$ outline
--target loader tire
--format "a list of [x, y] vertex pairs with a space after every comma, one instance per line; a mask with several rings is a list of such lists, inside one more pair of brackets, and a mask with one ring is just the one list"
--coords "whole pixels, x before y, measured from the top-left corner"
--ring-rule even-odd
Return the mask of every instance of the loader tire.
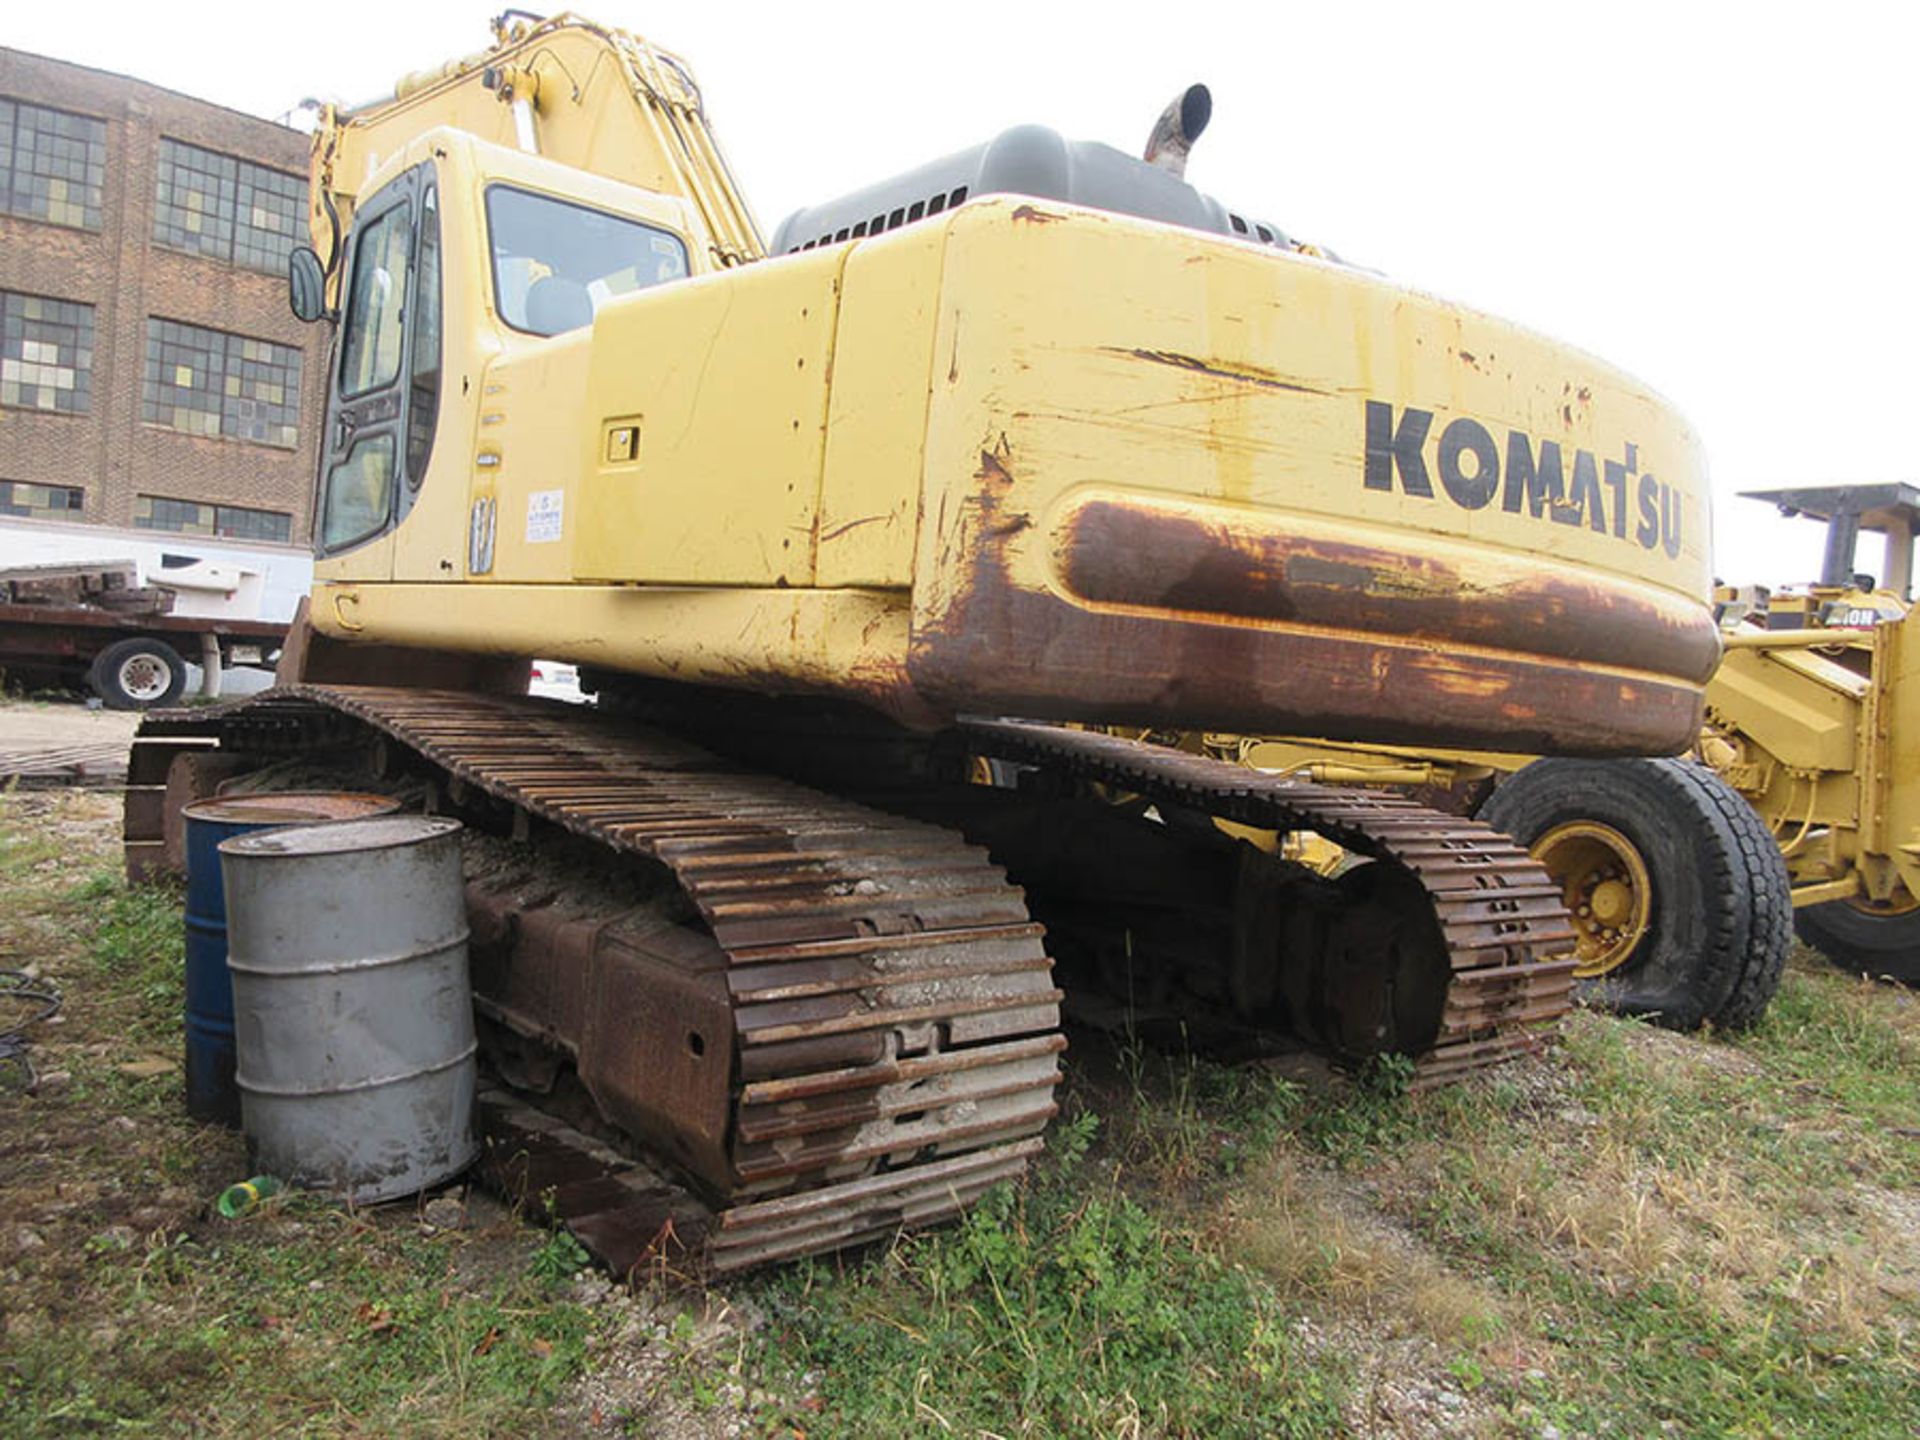
[[1778, 847], [1751, 807], [1709, 768], [1680, 759], [1536, 761], [1500, 785], [1479, 811], [1479, 817], [1526, 845], [1562, 885], [1580, 940], [1580, 975], [1586, 1002], [1623, 1014], [1645, 1016], [1670, 1029], [1691, 1030], [1708, 1021], [1732, 1029], [1757, 1021], [1777, 988], [1792, 938], [1788, 877]]
[[1794, 941], [1794, 914], [1790, 876], [1776, 837], [1750, 803], [1707, 766], [1695, 767], [1710, 778], [1739, 841], [1747, 869], [1748, 894], [1752, 909], [1751, 932], [1745, 958], [1728, 1001], [1707, 1018], [1717, 1027], [1726, 1030], [1744, 1030], [1757, 1023], [1778, 991]]
[[1920, 987], [1920, 904], [1911, 903], [1904, 908], [1878, 911], [1866, 903], [1840, 899], [1797, 911], [1794, 925], [1801, 939], [1824, 955], [1835, 967], [1873, 978], [1884, 978]]

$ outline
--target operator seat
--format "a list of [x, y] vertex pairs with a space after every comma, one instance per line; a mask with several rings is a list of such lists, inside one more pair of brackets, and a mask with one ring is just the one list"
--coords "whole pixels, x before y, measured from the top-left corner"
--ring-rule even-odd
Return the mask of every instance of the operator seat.
[[591, 297], [586, 286], [566, 277], [550, 274], [537, 279], [528, 289], [525, 310], [526, 328], [542, 336], [553, 336], [591, 324], [594, 312]]

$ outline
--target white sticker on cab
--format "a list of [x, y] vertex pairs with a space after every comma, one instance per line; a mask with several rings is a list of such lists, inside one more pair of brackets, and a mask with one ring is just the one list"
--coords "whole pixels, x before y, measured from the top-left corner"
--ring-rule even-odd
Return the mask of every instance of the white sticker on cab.
[[525, 543], [533, 544], [561, 541], [563, 528], [565, 490], [533, 491], [528, 495], [525, 534]]

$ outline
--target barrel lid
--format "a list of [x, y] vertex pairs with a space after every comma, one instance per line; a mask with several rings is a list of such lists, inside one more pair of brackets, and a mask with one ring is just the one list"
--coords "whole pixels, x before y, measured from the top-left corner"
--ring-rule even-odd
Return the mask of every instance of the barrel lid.
[[302, 857], [401, 848], [456, 834], [463, 828], [456, 818], [411, 815], [390, 816], [308, 825], [297, 825], [240, 836], [222, 842], [218, 848], [222, 855], [242, 857]]
[[219, 796], [185, 805], [181, 812], [189, 819], [220, 823], [261, 824], [312, 824], [365, 819], [399, 810], [399, 802], [391, 797], [370, 793], [338, 791], [284, 791]]

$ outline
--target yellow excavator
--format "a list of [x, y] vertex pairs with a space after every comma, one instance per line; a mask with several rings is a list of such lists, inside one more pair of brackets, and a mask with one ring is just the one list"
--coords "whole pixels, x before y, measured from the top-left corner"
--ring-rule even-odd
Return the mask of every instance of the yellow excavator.
[[[1090, 726], [1219, 727], [1598, 756], [1672, 752], [1692, 743], [1721, 642], [1713, 618], [1700, 445], [1675, 411], [1630, 377], [1543, 337], [1350, 266], [1187, 184], [1183, 164], [1211, 109], [1203, 86], [1175, 99], [1140, 157], [1029, 125], [787, 219], [767, 245], [727, 169], [688, 66], [639, 38], [578, 19], [508, 16], [484, 52], [401, 82], [390, 101], [321, 114], [313, 145], [312, 237], [290, 268], [295, 313], [336, 324], [318, 487], [316, 586], [273, 691], [214, 710], [149, 716], [134, 752], [128, 857], [157, 864], [178, 802], [237, 771], [353, 776], [467, 821], [476, 1005], [496, 1071], [523, 1096], [491, 1110], [567, 1222], [618, 1267], [676, 1237], [721, 1271], [845, 1245], [949, 1215], [1024, 1166], [1055, 1106], [1062, 992], [1354, 1061], [1401, 1052], [1428, 1085], [1533, 1049], [1569, 1003], [1572, 936], [1559, 888], [1506, 836], [1406, 798], [1270, 776], [1094, 731]], [[1333, 879], [1223, 834], [1210, 820], [1334, 837], [1359, 861]], [[527, 656], [574, 662], [600, 703], [573, 707], [524, 696]]]

